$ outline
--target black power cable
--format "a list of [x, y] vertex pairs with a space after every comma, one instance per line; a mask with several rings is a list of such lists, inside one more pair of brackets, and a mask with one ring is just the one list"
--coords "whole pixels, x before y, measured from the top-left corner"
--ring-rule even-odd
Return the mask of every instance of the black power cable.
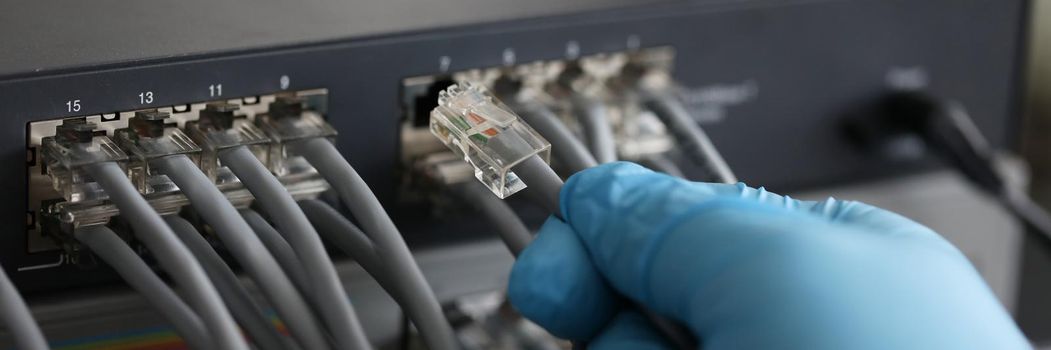
[[916, 135], [925, 147], [941, 157], [979, 188], [993, 196], [1028, 228], [1042, 237], [1045, 243], [1051, 245], [1051, 215], [1021, 190], [1012, 186], [996, 166], [996, 151], [985, 138], [963, 106], [956, 102], [937, 98], [921, 92], [903, 91], [891, 93], [883, 97], [870, 112], [848, 122], [848, 132], [870, 146], [874, 143], [900, 141], [902, 135]]

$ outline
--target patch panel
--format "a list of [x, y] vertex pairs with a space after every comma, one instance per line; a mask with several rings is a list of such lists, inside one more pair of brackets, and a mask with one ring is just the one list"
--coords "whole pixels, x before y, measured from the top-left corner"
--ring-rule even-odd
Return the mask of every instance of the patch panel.
[[[125, 111], [31, 122], [27, 125], [28, 157], [26, 172], [29, 182], [29, 195], [27, 199], [27, 250], [32, 253], [63, 249], [71, 253], [76, 253], [76, 245], [68, 238], [74, 227], [104, 224], [119, 213], [113, 205], [93, 193], [101, 193], [98, 189], [85, 188], [76, 193], [59, 193], [61, 175], [55, 171], [59, 164], [45, 160], [70, 151], [57, 145], [56, 139], [78, 137], [72, 133], [78, 131], [102, 141], [102, 148], [95, 144], [85, 149], [90, 152], [120, 148], [133, 151], [132, 158], [149, 156], [141, 153], [161, 151], [165, 154], [188, 152], [235, 206], [246, 209], [254, 199], [230, 171], [217, 163], [217, 149], [201, 151], [200, 147], [211, 148], [245, 144], [278, 175], [282, 182], [296, 198], [311, 198], [328, 188], [327, 184], [299, 157], [293, 157], [280, 140], [271, 140], [264, 131], [253, 125], [258, 124], [265, 127], [276, 119], [268, 116], [277, 113], [302, 113], [310, 120], [321, 121], [327, 108], [327, 90], [317, 89], [295, 92], [191, 103], [145, 110]], [[178, 188], [163, 176], [150, 176], [146, 161], [132, 161], [126, 171], [155, 209], [162, 214], [175, 214], [188, 204], [187, 198], [178, 193]], [[169, 144], [153, 144], [137, 147], [128, 145], [141, 132], [158, 133], [156, 140], [174, 140]], [[215, 123], [225, 124], [217, 128], [207, 126]], [[331, 129], [327, 135], [334, 136], [335, 131]], [[214, 130], [229, 130], [225, 134]], [[195, 149], [180, 150], [181, 146]], [[325, 125], [324, 121], [312, 124]]]

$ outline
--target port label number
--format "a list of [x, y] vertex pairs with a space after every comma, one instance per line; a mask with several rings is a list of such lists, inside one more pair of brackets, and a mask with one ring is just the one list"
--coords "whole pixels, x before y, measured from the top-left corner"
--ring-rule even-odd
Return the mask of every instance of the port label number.
[[79, 99], [74, 99], [76, 100], [71, 100], [66, 102], [67, 110], [67, 112], [77, 112], [81, 111], [81, 100]]
[[448, 72], [449, 69], [451, 65], [451, 57], [449, 56], [440, 56], [439, 61], [439, 66], [440, 72], [444, 73]]
[[222, 84], [213, 84], [208, 87], [209, 91], [210, 97], [217, 97], [222, 96]]
[[515, 64], [516, 60], [516, 54], [514, 48], [505, 48], [502, 54], [502, 61], [505, 66], [510, 66]]
[[154, 101], [154, 95], [152, 91], [147, 91], [139, 94], [140, 104], [152, 104]]
[[640, 48], [641, 46], [641, 39], [639, 35], [633, 35], [635, 34], [627, 36], [626, 45], [627, 49], [632, 50], [636, 50]]
[[579, 42], [575, 41], [570, 41], [566, 42], [565, 55], [567, 59], [578, 59], [581, 50]]

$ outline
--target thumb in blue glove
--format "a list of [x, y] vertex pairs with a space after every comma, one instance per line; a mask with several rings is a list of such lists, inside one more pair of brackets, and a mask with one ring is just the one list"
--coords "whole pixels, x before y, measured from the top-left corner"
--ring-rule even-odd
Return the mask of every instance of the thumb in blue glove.
[[618, 298], [625, 297], [684, 324], [697, 335], [705, 349], [991, 349], [1029, 349], [1026, 339], [965, 257], [938, 234], [906, 218], [861, 203], [840, 201], [806, 202], [744, 186], [695, 183], [658, 174], [631, 163], [612, 163], [578, 173], [568, 180], [560, 195], [563, 221], [552, 218], [544, 226], [535, 241], [521, 254], [513, 269], [508, 291], [511, 302], [521, 313], [560, 337], [586, 341], [595, 349], [669, 348], [662, 338]]

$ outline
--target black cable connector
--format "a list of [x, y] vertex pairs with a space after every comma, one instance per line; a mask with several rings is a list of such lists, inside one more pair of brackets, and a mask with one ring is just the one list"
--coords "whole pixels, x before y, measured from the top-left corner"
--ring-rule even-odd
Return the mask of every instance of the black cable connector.
[[[1010, 185], [1005, 176], [996, 168], [996, 150], [990, 145], [962, 105], [958, 102], [941, 99], [921, 92], [902, 91], [888, 94], [880, 99], [869, 112], [851, 119], [848, 123], [848, 131], [854, 138], [870, 148], [884, 151], [884, 155], [899, 157], [907, 153], [916, 156], [925, 153], [933, 153], [944, 160], [979, 188], [997, 198], [1005, 208], [1020, 220], [1024, 225], [1044, 238], [1045, 243], [1051, 244], [1051, 215], [1037, 204], [1023, 191]], [[910, 144], [905, 140], [919, 140], [921, 145], [913, 144], [912, 151], [902, 152], [901, 144]], [[898, 150], [888, 155], [887, 150]]]

